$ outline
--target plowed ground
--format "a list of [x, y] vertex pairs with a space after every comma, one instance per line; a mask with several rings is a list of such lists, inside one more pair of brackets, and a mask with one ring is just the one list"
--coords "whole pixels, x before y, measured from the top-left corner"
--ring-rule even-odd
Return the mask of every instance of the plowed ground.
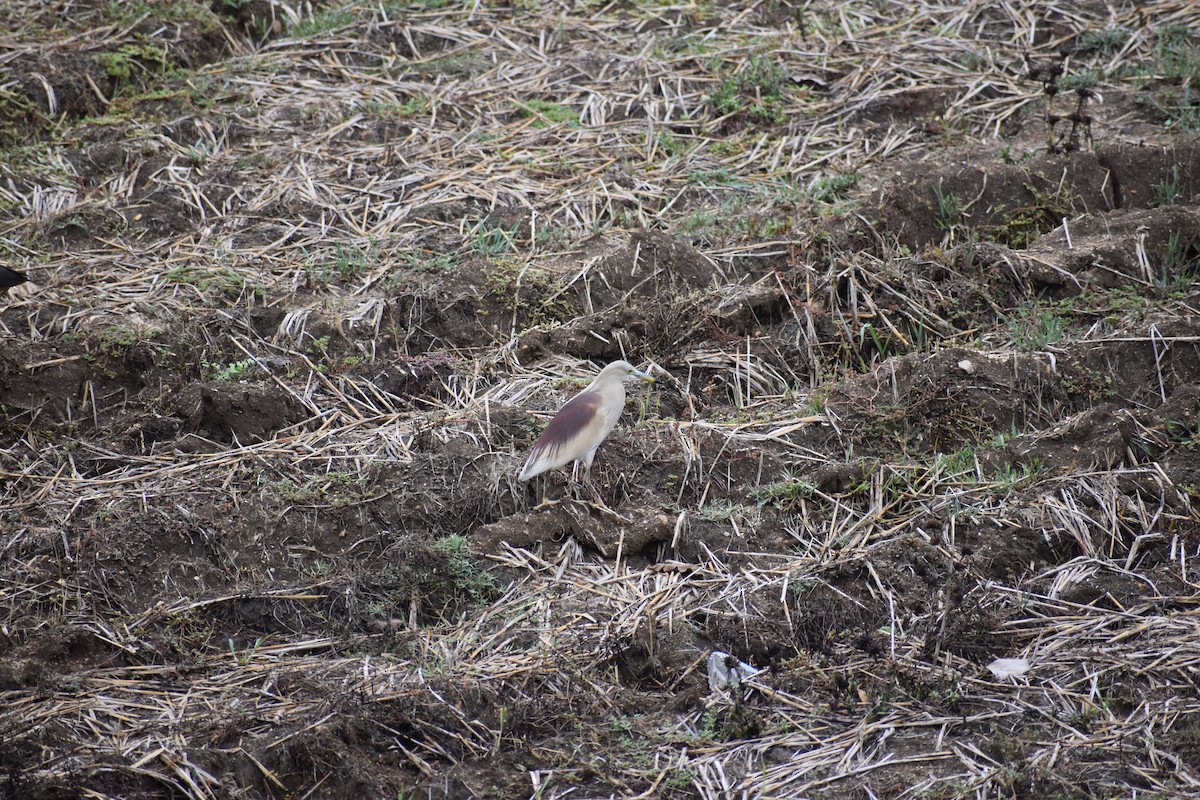
[[[0, 262], [30, 277], [0, 302], [0, 797], [695, 797], [1187, 797], [1200, 793], [1200, 420], [1199, 12], [1192, 3], [1098, 4], [735, 3], [731, 5], [386, 2], [321, 5], [259, 0], [46, 3], [9, 0], [0, 41]], [[631, 389], [622, 423], [599, 450], [589, 491], [558, 471], [520, 484], [519, 466], [548, 417], [602, 365], [620, 357], [651, 369], [658, 383]], [[763, 669], [742, 691], [710, 690], [705, 663], [715, 649]], [[1019, 675], [993, 671], [1000, 658], [1025, 660]]]

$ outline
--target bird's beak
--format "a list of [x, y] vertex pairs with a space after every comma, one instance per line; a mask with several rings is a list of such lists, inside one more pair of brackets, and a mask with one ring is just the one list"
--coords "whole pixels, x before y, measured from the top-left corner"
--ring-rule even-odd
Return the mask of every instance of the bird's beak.
[[635, 369], [631, 374], [636, 377], [648, 383], [655, 383], [655, 379], [647, 373]]

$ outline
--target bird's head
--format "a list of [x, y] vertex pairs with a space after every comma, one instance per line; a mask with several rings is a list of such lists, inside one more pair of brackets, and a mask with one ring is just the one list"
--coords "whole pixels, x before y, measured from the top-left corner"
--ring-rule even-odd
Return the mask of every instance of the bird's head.
[[637, 369], [627, 361], [619, 360], [610, 364], [603, 370], [598, 378], [616, 377], [621, 380], [629, 378], [637, 378], [648, 383], [654, 383], [655, 379], [647, 373]]

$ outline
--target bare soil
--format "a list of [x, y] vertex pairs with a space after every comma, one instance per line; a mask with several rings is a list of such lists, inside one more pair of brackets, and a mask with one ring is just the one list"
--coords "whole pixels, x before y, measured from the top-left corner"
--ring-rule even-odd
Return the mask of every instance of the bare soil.
[[[31, 278], [0, 298], [0, 798], [699, 797], [1196, 797], [1200, 788], [1200, 366], [1200, 10], [1193, 4], [740, 3], [713, 5], [151, 0], [142, 4], [0, 2], [0, 258]], [[564, 470], [521, 484], [515, 475], [544, 423], [601, 365], [622, 357], [653, 371], [656, 385], [631, 390], [622, 423], [598, 451], [590, 490], [570, 487]], [[709, 688], [706, 661], [718, 649], [763, 670], [738, 690]], [[996, 659], [1024, 659], [1020, 675], [996, 674]]]

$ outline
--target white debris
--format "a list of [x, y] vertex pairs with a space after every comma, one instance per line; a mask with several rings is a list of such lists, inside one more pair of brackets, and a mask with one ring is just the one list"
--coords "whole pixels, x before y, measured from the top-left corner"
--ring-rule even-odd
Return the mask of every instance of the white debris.
[[727, 653], [718, 650], [712, 652], [708, 659], [708, 678], [710, 690], [714, 691], [732, 686], [736, 688], [744, 681], [758, 674], [763, 671], [737, 659]]
[[964, 359], [956, 363], [959, 369], [968, 374], [973, 374], [975, 370], [974, 364], [968, 359]]
[[995, 677], [1003, 679], [1021, 676], [1027, 672], [1030, 668], [1030, 663], [1027, 659], [1019, 658], [1001, 658], [993, 661], [987, 667]]

